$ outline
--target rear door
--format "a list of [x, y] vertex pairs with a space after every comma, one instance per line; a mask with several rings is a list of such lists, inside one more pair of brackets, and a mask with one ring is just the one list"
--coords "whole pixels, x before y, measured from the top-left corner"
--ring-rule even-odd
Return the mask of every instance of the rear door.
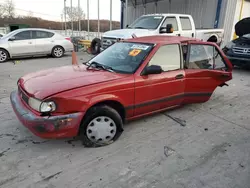
[[179, 17], [181, 28], [181, 36], [186, 37], [194, 38], [195, 36], [195, 26], [193, 22], [192, 21], [191, 17], [187, 16], [181, 16]]
[[225, 56], [222, 51], [218, 47], [218, 46], [212, 43], [202, 44], [198, 42], [190, 42], [188, 48], [188, 55], [185, 67], [186, 67], [185, 72], [186, 76], [185, 89], [185, 98], [184, 102], [187, 103], [202, 102], [206, 102], [210, 98], [214, 91], [217, 87], [232, 79], [232, 66], [229, 60]]
[[183, 98], [185, 73], [183, 69], [182, 58], [180, 54], [180, 44], [167, 44], [159, 47], [153, 56], [148, 62], [147, 66], [153, 65], [157, 65], [161, 66], [164, 72], [160, 74], [155, 74], [144, 76], [139, 75], [135, 77], [135, 116], [137, 116], [159, 110], [175, 106], [179, 106], [182, 102]]
[[52, 49], [54, 45], [54, 41], [52, 37], [54, 36], [54, 33], [45, 31], [37, 30], [33, 30], [32, 33], [32, 37], [36, 42], [35, 48], [37, 53], [42, 54], [50, 53], [48, 54], [50, 54]]

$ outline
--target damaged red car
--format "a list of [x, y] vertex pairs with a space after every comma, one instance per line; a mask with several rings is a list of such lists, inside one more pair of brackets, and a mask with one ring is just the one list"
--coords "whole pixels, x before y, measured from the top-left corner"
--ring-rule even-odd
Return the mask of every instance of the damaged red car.
[[48, 139], [53, 138], [62, 138], [79, 136], [82, 140], [85, 146], [101, 146], [109, 144], [113, 142], [120, 136], [123, 131], [123, 125], [126, 121], [141, 117], [172, 108], [191, 103], [203, 103], [209, 100], [215, 89], [219, 86], [227, 85], [226, 82], [232, 79], [232, 65], [225, 55], [216, 44], [210, 43], [188, 38], [169, 36], [151, 36], [125, 40], [116, 43], [88, 61], [80, 65], [72, 65], [55, 68], [29, 74], [20, 78], [17, 83], [18, 89], [12, 92], [10, 97], [13, 109], [21, 122], [32, 132], [39, 137]]

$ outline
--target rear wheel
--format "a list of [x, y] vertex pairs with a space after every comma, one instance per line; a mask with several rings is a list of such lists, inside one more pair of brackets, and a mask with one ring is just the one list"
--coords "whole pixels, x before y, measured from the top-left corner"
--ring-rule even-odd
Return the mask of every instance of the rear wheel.
[[64, 50], [61, 46], [57, 46], [53, 48], [52, 51], [52, 56], [56, 58], [61, 58], [64, 54]]
[[9, 58], [8, 52], [6, 50], [2, 49], [0, 49], [0, 63], [6, 62]]
[[82, 139], [83, 145], [86, 147], [98, 147], [108, 145], [112, 143], [119, 138], [123, 131], [123, 122], [121, 117], [117, 111], [110, 107], [105, 105], [101, 105], [103, 106], [98, 106], [91, 108], [87, 114], [86, 114], [80, 129], [80, 135]]

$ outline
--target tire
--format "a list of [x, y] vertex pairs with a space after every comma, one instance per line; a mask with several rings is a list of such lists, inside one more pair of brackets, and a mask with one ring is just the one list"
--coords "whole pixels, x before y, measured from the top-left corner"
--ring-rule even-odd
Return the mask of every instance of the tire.
[[7, 51], [3, 49], [0, 49], [0, 63], [2, 63], [8, 61], [9, 57], [9, 55]]
[[92, 55], [96, 55], [100, 53], [101, 44], [101, 40], [98, 38], [94, 38], [91, 43], [91, 44], [90, 48], [91, 52]]
[[82, 144], [86, 147], [99, 147], [108, 145], [112, 143], [118, 139], [122, 133], [123, 131], [123, 122], [121, 117], [117, 111], [110, 107], [106, 105], [92, 107], [85, 116], [80, 128], [80, 135], [82, 142]]
[[60, 46], [55, 46], [52, 50], [52, 56], [55, 58], [61, 58], [64, 54], [64, 49]]

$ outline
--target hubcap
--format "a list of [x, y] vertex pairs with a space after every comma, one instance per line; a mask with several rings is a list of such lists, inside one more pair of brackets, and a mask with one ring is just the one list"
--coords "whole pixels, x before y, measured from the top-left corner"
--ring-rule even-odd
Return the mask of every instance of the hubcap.
[[2, 62], [6, 60], [7, 58], [7, 54], [3, 51], [0, 50], [0, 62]]
[[114, 137], [116, 133], [117, 129], [115, 122], [110, 118], [105, 116], [100, 116], [95, 118], [88, 124], [87, 129], [87, 136], [92, 142], [97, 143], [105, 143], [111, 141]]
[[63, 52], [63, 50], [62, 49], [58, 47], [59, 48], [55, 48], [54, 51], [55, 56], [58, 57], [62, 56]]

